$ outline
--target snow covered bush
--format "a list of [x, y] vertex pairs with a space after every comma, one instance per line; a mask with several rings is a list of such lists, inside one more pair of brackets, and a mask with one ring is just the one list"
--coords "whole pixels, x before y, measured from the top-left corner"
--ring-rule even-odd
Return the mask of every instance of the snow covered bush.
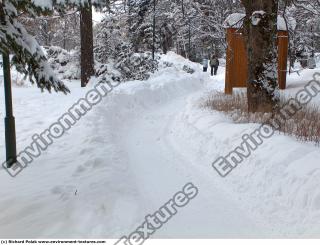
[[126, 43], [122, 43], [115, 49], [119, 56], [115, 60], [115, 68], [119, 70], [122, 75], [124, 80], [146, 80], [150, 77], [150, 73], [154, 73], [158, 67], [158, 61], [152, 59], [152, 56], [150, 52], [142, 53], [134, 53], [132, 45]]
[[184, 71], [190, 74], [192, 74], [196, 71], [190, 67], [186, 65], [184, 65], [183, 68]]
[[95, 58], [98, 63], [96, 66], [96, 73], [99, 81], [111, 81], [146, 80], [150, 77], [150, 73], [153, 73], [158, 67], [158, 62], [152, 60], [151, 52], [141, 53], [136, 53], [134, 45], [130, 41], [127, 35], [126, 18], [121, 12], [118, 16], [108, 15], [103, 19], [101, 23], [97, 25], [95, 29], [96, 33], [96, 44], [94, 50]]
[[162, 62], [162, 67], [165, 68], [173, 67], [175, 65], [171, 62], [165, 61]]
[[59, 47], [51, 46], [53, 47], [50, 47], [46, 48], [46, 50], [48, 61], [52, 68], [59, 74], [61, 79], [80, 79], [81, 72], [80, 69], [80, 62], [79, 64], [80, 56], [80, 52], [77, 50], [73, 50], [69, 52]]
[[103, 83], [121, 82], [123, 81], [122, 74], [114, 68], [112, 64], [98, 64], [95, 69], [96, 71], [96, 75], [98, 82]]

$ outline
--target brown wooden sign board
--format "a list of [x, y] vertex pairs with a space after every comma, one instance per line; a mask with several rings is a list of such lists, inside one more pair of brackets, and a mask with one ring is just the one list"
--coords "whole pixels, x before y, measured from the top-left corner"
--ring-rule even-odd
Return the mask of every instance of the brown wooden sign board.
[[[244, 38], [242, 34], [238, 29], [232, 28], [227, 28], [227, 43], [226, 66], [225, 91], [226, 94], [232, 94], [234, 88], [242, 88], [246, 87], [248, 74], [247, 63], [247, 54], [245, 49]], [[285, 89], [286, 87], [287, 64], [289, 39], [287, 31], [278, 31], [278, 77], [279, 85], [280, 89]]]

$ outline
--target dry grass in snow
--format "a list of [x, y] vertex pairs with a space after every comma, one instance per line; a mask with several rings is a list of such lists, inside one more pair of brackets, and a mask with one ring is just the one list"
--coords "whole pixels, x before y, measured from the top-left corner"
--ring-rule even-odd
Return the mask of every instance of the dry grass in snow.
[[[225, 113], [232, 118], [235, 123], [266, 123], [272, 116], [271, 114], [255, 113], [248, 113], [247, 97], [245, 92], [239, 92], [232, 95], [226, 95], [220, 92], [212, 94], [201, 103], [201, 106], [213, 110]], [[313, 142], [320, 146], [320, 108], [315, 105], [309, 105], [304, 107], [296, 113], [288, 120], [283, 121], [283, 123], [279, 124], [280, 128], [278, 130], [285, 135], [294, 136], [299, 140], [306, 142]], [[284, 107], [288, 100], [287, 98], [282, 98], [280, 108]], [[280, 116], [280, 111], [274, 115], [274, 117]]]

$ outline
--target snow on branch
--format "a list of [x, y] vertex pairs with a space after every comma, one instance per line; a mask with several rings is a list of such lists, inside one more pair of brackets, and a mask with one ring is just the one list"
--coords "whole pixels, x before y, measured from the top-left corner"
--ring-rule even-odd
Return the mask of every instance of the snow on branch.
[[33, 4], [37, 7], [39, 7], [44, 10], [52, 10], [54, 6], [64, 6], [68, 5], [81, 6], [86, 6], [90, 4], [90, 3], [94, 6], [98, 7], [102, 7], [106, 6], [108, 1], [104, 0], [60, 0], [31, 0]]
[[[224, 23], [224, 27], [227, 28], [237, 28], [237, 29], [242, 27], [244, 18], [245, 18], [245, 14], [241, 13], [234, 13], [230, 15], [229, 15], [225, 21]], [[257, 25], [265, 13], [262, 11], [256, 11], [252, 14], [251, 19], [251, 21], [253, 25]], [[282, 31], [286, 31], [287, 27], [286, 22], [282, 16], [278, 16], [277, 24], [278, 28], [278, 30]], [[288, 24], [289, 30], [294, 30], [296, 27], [296, 22], [293, 18], [289, 18]]]
[[252, 25], [256, 25], [255, 26], [259, 24], [261, 20], [262, 19], [263, 19], [266, 14], [266, 12], [264, 11], [255, 11], [252, 13], [251, 20]]
[[18, 8], [28, 10], [29, 12], [36, 13], [40, 10], [29, 1], [15, 0], [1, 0], [0, 5], [0, 51], [12, 54], [13, 55], [12, 62], [16, 67], [18, 71], [28, 76], [31, 82], [36, 84], [42, 91], [45, 90], [52, 91], [52, 89], [57, 92], [60, 91], [65, 93], [70, 92], [69, 90], [54, 74], [48, 63], [44, 53], [37, 42], [26, 30], [22, 24], [17, 21], [18, 13]]

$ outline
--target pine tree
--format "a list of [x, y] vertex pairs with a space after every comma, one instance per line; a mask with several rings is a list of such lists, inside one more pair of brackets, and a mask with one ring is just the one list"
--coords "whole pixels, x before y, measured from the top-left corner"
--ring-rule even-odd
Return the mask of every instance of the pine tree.
[[146, 23], [146, 20], [150, 14], [152, 8], [153, 0], [129, 0], [128, 3], [129, 14], [128, 19], [128, 26], [129, 26], [128, 30], [130, 37], [131, 43], [133, 47], [135, 52], [143, 50], [147, 41], [150, 37], [150, 33], [152, 37], [152, 25], [150, 21], [147, 21], [150, 23]]
[[46, 58], [41, 48], [36, 41], [17, 20], [18, 17], [21, 12], [37, 15], [48, 12], [48, 10], [35, 5], [33, 2], [25, 0], [26, 1], [10, 0], [1, 0], [0, 5], [0, 51], [4, 53], [13, 55], [12, 62], [17, 68], [18, 71], [28, 76], [29, 76], [31, 82], [36, 84], [42, 90], [46, 89], [50, 92], [53, 88], [56, 91], [69, 92], [68, 88], [54, 75], [50, 67], [46, 61]]
[[116, 57], [116, 47], [124, 41], [128, 41], [124, 34], [126, 30], [122, 26], [121, 20], [124, 16], [125, 15], [113, 16], [107, 15], [96, 27], [96, 44], [94, 49], [94, 53], [97, 61], [105, 64], [108, 60], [108, 58], [112, 58]]
[[[16, 66], [18, 71], [28, 76], [29, 76], [31, 82], [36, 83], [41, 90], [47, 89], [49, 92], [53, 89], [56, 91], [69, 92], [68, 88], [58, 79], [56, 77], [48, 64], [45, 56], [41, 48], [34, 38], [27, 32], [25, 28], [18, 20], [18, 16], [22, 13], [35, 17], [44, 14], [51, 14], [54, 8], [60, 11], [64, 10], [66, 6], [74, 6], [78, 7], [90, 5], [90, 0], [45, 0], [41, 1], [19, 0], [0, 0], [0, 51], [8, 54], [9, 53], [13, 54], [12, 63]], [[105, 6], [108, 2], [104, 0], [92, 0], [91, 4], [98, 7]]]

